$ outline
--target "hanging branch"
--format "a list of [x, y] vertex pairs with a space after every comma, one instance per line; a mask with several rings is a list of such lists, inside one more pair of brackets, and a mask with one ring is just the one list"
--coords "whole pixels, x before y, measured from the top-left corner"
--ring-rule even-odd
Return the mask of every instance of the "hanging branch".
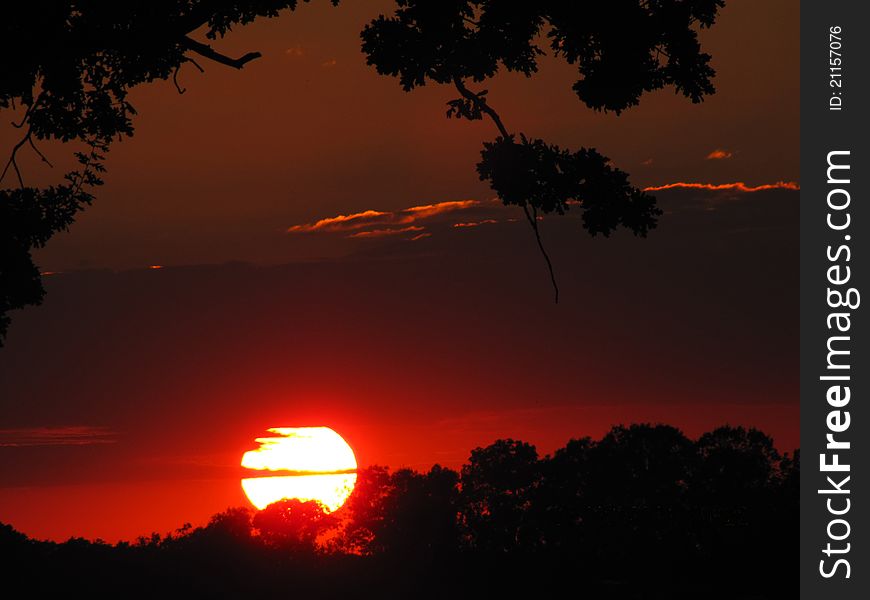
[[[477, 110], [485, 114], [492, 120], [499, 132], [505, 140], [509, 140], [512, 136], [508, 131], [497, 112], [487, 103], [483, 93], [474, 93], [465, 86], [461, 78], [454, 76], [453, 81], [456, 88], [463, 97], [472, 102]], [[552, 262], [543, 243], [538, 225], [537, 208], [527, 203], [523, 203], [522, 208], [531, 226], [541, 253], [546, 263], [550, 278], [554, 291], [555, 304], [559, 303], [559, 290]]]
[[547, 252], [543, 245], [539, 230], [538, 223], [537, 209], [532, 205], [532, 213], [529, 212], [529, 204], [524, 204], [522, 207], [527, 218], [534, 232], [538, 246], [546, 262], [548, 269], [555, 296], [554, 298], [556, 305], [559, 301], [559, 289], [552, 264]]
[[23, 137], [18, 143], [16, 143], [12, 150], [9, 158], [0, 176], [0, 182], [1, 184], [11, 166], [13, 168], [17, 177], [20, 188], [25, 188], [22, 176], [16, 160], [17, 152], [27, 143], [31, 133], [28, 130], [28, 134]]

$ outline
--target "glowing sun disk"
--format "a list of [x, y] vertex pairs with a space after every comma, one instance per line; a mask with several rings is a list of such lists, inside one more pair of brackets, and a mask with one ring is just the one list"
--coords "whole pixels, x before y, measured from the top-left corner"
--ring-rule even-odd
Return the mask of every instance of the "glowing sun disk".
[[253, 477], [242, 479], [241, 484], [244, 492], [255, 507], [261, 509], [281, 499], [318, 500], [328, 512], [336, 510], [347, 500], [355, 485], [357, 464], [352, 449], [339, 434], [327, 427], [309, 427], [295, 428], [283, 427], [268, 429], [277, 436], [257, 438], [259, 448], [247, 452], [242, 456], [241, 466], [248, 469], [273, 473], [285, 473], [281, 475]]

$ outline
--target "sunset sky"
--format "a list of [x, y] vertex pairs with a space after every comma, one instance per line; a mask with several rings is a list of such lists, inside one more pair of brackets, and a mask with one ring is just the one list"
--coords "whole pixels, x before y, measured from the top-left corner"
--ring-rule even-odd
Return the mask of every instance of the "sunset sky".
[[[0, 519], [33, 536], [63, 539], [75, 535], [115, 540], [198, 522], [231, 505], [245, 505], [239, 459], [269, 427], [328, 425], [348, 440], [360, 464], [425, 469], [435, 462], [458, 468], [472, 448], [505, 437], [521, 438], [549, 454], [572, 437], [602, 435], [613, 423], [667, 422], [694, 436], [723, 423], [761, 427], [783, 451], [798, 446], [798, 13], [792, 2], [730, 3], [702, 40], [717, 72], [717, 94], [696, 105], [669, 89], [650, 95], [619, 117], [593, 113], [569, 89], [577, 75], [565, 64], [545, 59], [536, 78], [502, 74], [484, 87], [508, 127], [566, 147], [595, 146], [642, 187], [652, 188], [665, 214], [647, 240], [622, 232], [608, 239], [588, 237], [576, 215], [547, 218], [540, 224], [562, 291], [555, 306], [546, 270], [520, 210], [503, 207], [473, 170], [483, 142], [496, 136], [491, 123], [446, 120], [444, 103], [457, 93], [433, 85], [405, 94], [394, 79], [376, 75], [359, 50], [359, 30], [391, 3], [344, 1], [337, 10], [324, 1], [238, 30], [216, 45], [227, 54], [264, 53], [241, 71], [203, 62], [206, 72], [181, 70], [182, 96], [166, 81], [136, 89], [136, 136], [112, 148], [105, 185], [69, 233], [57, 235], [37, 257], [49, 292], [44, 306], [14, 313], [6, 347], [0, 350]], [[31, 183], [49, 183], [59, 174], [32, 159], [20, 162]], [[9, 147], [15, 133], [0, 128], [1, 147]]]

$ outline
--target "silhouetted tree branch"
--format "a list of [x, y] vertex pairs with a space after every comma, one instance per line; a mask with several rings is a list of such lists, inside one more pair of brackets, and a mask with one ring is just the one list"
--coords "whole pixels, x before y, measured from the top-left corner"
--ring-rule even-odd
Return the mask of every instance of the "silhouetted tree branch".
[[1, 184], [11, 166], [14, 170], [18, 180], [19, 185], [22, 189], [25, 187], [21, 173], [16, 160], [17, 153], [27, 142], [30, 136], [30, 132], [28, 131], [27, 135], [14, 145], [11, 151], [10, 156], [0, 176], [0, 182]]
[[[260, 17], [276, 17], [282, 9], [295, 10], [299, 0], [248, 0], [225, 2], [194, 0], [115, 3], [110, 11], [99, 4], [50, 0], [36, 0], [7, 6], [0, 24], [0, 56], [11, 57], [0, 65], [0, 109], [25, 110], [19, 121], [10, 123], [16, 128], [27, 127], [27, 133], [13, 147], [0, 176], [0, 183], [10, 171], [17, 177], [18, 189], [0, 189], [0, 346], [6, 337], [10, 310], [41, 302], [44, 294], [39, 271], [32, 259], [32, 249], [42, 247], [53, 234], [70, 227], [77, 213], [94, 200], [89, 190], [100, 183], [104, 156], [114, 141], [133, 134], [134, 109], [127, 99], [129, 90], [138, 85], [170, 77], [179, 92], [178, 69], [186, 61], [203, 70], [189, 53], [238, 69], [261, 55], [253, 51], [235, 59], [191, 38], [190, 34], [204, 28], [204, 36], [212, 41], [227, 34], [235, 24], [247, 24]], [[81, 167], [63, 175], [63, 183], [37, 188], [27, 187], [19, 167], [18, 152], [27, 143], [44, 164], [52, 165], [36, 144], [40, 141], [83, 143], [91, 150], [85, 153], [73, 152]]]
[[183, 47], [213, 61], [238, 69], [242, 69], [247, 63], [263, 56], [260, 52], [251, 52], [247, 53], [241, 57], [234, 59], [216, 51], [210, 45], [198, 42], [186, 36], [182, 40]]
[[523, 205], [523, 211], [532, 228], [539, 248], [546, 262], [548, 269], [555, 296], [554, 300], [558, 305], [559, 297], [559, 290], [553, 267], [550, 259], [541, 239], [537, 214], [537, 209], [533, 206], [530, 214], [528, 205]]
[[495, 110], [490, 107], [485, 98], [486, 91], [479, 93], [473, 93], [467, 88], [459, 77], [454, 77], [453, 82], [458, 91], [467, 99], [475, 105], [478, 111], [485, 112], [492, 120], [503, 137], [507, 138], [511, 135], [504, 126], [501, 119]]
[[[533, 76], [546, 44], [554, 56], [576, 66], [579, 77], [572, 87], [580, 101], [592, 110], [619, 112], [638, 103], [643, 94], [669, 85], [695, 103], [714, 91], [709, 55], [702, 52], [696, 29], [712, 26], [725, 0], [674, 0], [610, 2], [496, 2], [492, 0], [397, 0], [392, 16], [379, 15], [361, 31], [363, 53], [379, 73], [396, 77], [406, 92], [430, 82], [455, 85], [461, 97], [449, 102], [447, 115], [474, 120], [489, 115], [500, 133], [494, 141], [485, 143], [477, 170], [505, 204], [525, 207], [557, 293], [551, 261], [544, 250], [537, 224], [538, 215], [563, 214], [574, 206], [582, 212], [583, 227], [591, 234], [607, 235], [621, 226], [642, 237], [655, 227], [659, 214], [654, 198], [629, 185], [627, 174], [611, 166], [608, 159], [591, 148], [570, 152], [535, 138], [510, 134], [486, 99], [486, 91], [472, 93], [464, 82], [482, 82], [504, 69]], [[234, 27], [297, 8], [299, 0], [162, 0], [115, 3], [110, 11], [96, 3], [49, 0], [9, 3], [0, 24], [0, 56], [13, 57], [0, 66], [0, 109], [25, 110], [15, 128], [28, 127], [28, 134], [14, 146], [0, 178], [14, 170], [19, 188], [0, 190], [0, 344], [5, 338], [10, 310], [40, 303], [45, 291], [31, 251], [71, 225], [77, 213], [94, 199], [89, 189], [100, 182], [104, 156], [114, 141], [133, 135], [135, 110], [127, 98], [132, 87], [157, 80], [172, 80], [179, 92], [178, 70], [185, 61], [194, 63], [193, 54], [239, 70], [261, 55], [255, 51], [233, 58], [189, 36], [200, 30], [209, 41], [224, 37]], [[79, 170], [64, 174], [64, 183], [38, 188], [26, 188], [17, 160], [17, 151], [28, 143], [46, 164], [50, 164], [35, 144], [44, 141], [91, 144], [91, 155]]]
[[[471, 110], [455, 107], [457, 112], [465, 110], [465, 118], [474, 119], [472, 115], [487, 114], [493, 122], [500, 133], [505, 138], [513, 138], [514, 136], [508, 132], [497, 112], [488, 104], [485, 98], [486, 92], [474, 93], [467, 88], [459, 77], [454, 77], [453, 82], [459, 93], [472, 104]], [[537, 217], [537, 209], [532, 205], [532, 211], [535, 215], [530, 214], [528, 205], [523, 203], [522, 208], [531, 226], [541, 253], [546, 263], [554, 292], [555, 303], [559, 302], [559, 289], [551, 260], [543, 244], [540, 234]]]
[[481, 179], [488, 181], [504, 204], [522, 206], [546, 261], [558, 302], [558, 290], [551, 262], [540, 237], [538, 214], [565, 214], [573, 205], [583, 213], [583, 227], [592, 235], [607, 235], [620, 226], [642, 237], [655, 227], [661, 212], [655, 205], [655, 199], [629, 184], [627, 174], [611, 166], [608, 159], [592, 148], [571, 152], [520, 133], [518, 137], [508, 131], [486, 97], [487, 91], [476, 93], [466, 88], [465, 80], [481, 82], [494, 76], [501, 68], [531, 76], [537, 71], [537, 57], [545, 53], [538, 39], [547, 39], [553, 55], [577, 66], [579, 77], [572, 87], [580, 100], [591, 109], [618, 113], [637, 104], [644, 93], [671, 85], [694, 103], [714, 92], [709, 55], [701, 52], [695, 27], [711, 27], [724, 0], [676, 0], [612, 2], [531, 2], [501, 3], [488, 0], [463, 0], [435, 3], [425, 0], [396, 0], [394, 13], [373, 19], [361, 33], [367, 61], [381, 74], [396, 77], [405, 92], [430, 82], [454, 85], [462, 97], [448, 102], [447, 116], [478, 121], [485, 114], [492, 119], [501, 135], [494, 141], [485, 143], [477, 169]]

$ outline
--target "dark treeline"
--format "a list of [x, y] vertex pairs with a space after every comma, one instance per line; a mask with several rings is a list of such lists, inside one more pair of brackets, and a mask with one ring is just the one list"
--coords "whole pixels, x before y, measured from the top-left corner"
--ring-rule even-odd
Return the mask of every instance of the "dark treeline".
[[475, 450], [459, 473], [436, 465], [427, 473], [371, 467], [360, 471], [356, 488], [344, 508], [326, 515], [316, 502], [279, 501], [259, 512], [237, 507], [213, 516], [208, 525], [112, 545], [75, 538], [63, 543], [34, 541], [6, 525], [0, 525], [5, 590], [26, 590], [23, 596], [146, 598], [221, 598], [293, 596], [300, 598], [550, 598], [561, 592], [577, 598], [797, 598], [799, 452], [780, 456], [769, 437], [754, 429], [723, 427], [692, 441], [670, 425], [614, 427], [602, 440], [574, 439], [551, 456], [540, 458], [532, 444], [504, 439]]

